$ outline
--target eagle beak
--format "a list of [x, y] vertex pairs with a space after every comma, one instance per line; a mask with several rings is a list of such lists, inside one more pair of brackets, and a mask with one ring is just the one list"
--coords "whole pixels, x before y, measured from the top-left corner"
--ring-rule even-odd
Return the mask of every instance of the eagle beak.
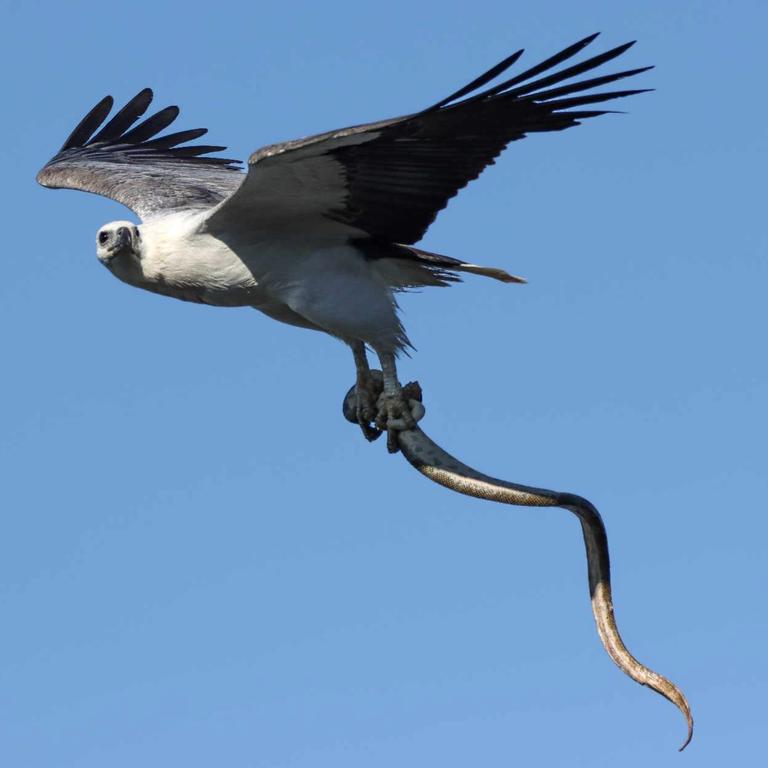
[[128, 249], [132, 248], [132, 239], [130, 230], [126, 227], [121, 227], [117, 230], [116, 237], [116, 241], [113, 249], [115, 252], [119, 252]]

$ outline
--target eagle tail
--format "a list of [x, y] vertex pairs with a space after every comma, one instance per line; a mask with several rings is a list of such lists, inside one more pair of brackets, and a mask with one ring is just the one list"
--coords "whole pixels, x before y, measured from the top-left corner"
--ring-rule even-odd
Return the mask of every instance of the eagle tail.
[[506, 283], [526, 283], [526, 279], [511, 274], [501, 268], [482, 266], [420, 249], [409, 245], [376, 242], [371, 240], [361, 240], [354, 243], [362, 252], [365, 257], [373, 263], [382, 280], [396, 290], [429, 286], [446, 286], [461, 280], [458, 272], [469, 273], [491, 278]]
[[524, 284], [528, 282], [525, 278], [511, 274], [500, 268], [489, 267], [463, 262], [459, 263], [452, 268], [462, 272], [480, 275], [492, 278], [505, 283], [515, 283]]
[[409, 257], [426, 266], [436, 269], [462, 272], [480, 275], [507, 283], [518, 283], [523, 284], [527, 282], [525, 278], [513, 275], [500, 268], [483, 266], [463, 261], [410, 246], [398, 246], [409, 253]]

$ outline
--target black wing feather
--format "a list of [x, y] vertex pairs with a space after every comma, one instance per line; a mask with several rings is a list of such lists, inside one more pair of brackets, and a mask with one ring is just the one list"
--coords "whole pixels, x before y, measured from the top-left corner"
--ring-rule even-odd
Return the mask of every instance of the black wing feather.
[[167, 149], [199, 138], [208, 133], [208, 130], [204, 128], [198, 129], [191, 129], [170, 134], [143, 142], [144, 149]]
[[[485, 75], [423, 112], [395, 121], [371, 141], [327, 150], [344, 168], [349, 190], [346, 208], [329, 212], [329, 217], [364, 231], [375, 239], [411, 244], [420, 240], [437, 214], [457, 192], [481, 173], [509, 143], [534, 132], [557, 131], [579, 124], [580, 120], [605, 114], [608, 110], [566, 111], [571, 107], [587, 106], [644, 92], [640, 89], [587, 94], [570, 98], [566, 97], [645, 72], [652, 67], [643, 67], [558, 85], [613, 60], [628, 50], [634, 43], [627, 43], [555, 72], [550, 70], [577, 54], [597, 38], [591, 35], [520, 74], [473, 96], [471, 86], [477, 82], [482, 87], [490, 81]], [[509, 60], [516, 60], [516, 54], [487, 72], [504, 71]], [[468, 98], [456, 102], [457, 94]]]
[[112, 118], [87, 144], [93, 144], [114, 141], [124, 134], [146, 111], [152, 100], [153, 95], [150, 89], [146, 88], [141, 91], [122, 108]]
[[201, 155], [216, 152], [223, 151], [227, 147], [212, 145], [194, 145], [196, 146], [180, 147], [175, 147], [168, 150], [168, 154], [178, 158], [188, 158], [197, 157]]
[[636, 41], [631, 41], [594, 57], [521, 87], [511, 90], [504, 89], [509, 96], [521, 96], [577, 76], [593, 69], [617, 57], [634, 45]]
[[492, 80], [505, 71], [517, 61], [524, 52], [524, 49], [520, 49], [459, 90], [428, 108], [425, 112], [437, 110], [466, 95], [480, 88]]
[[78, 124], [66, 140], [61, 148], [60, 152], [72, 148], [84, 146], [88, 140], [106, 118], [112, 108], [114, 101], [111, 96], [106, 96], [94, 106]]
[[173, 123], [178, 116], [180, 111], [177, 106], [169, 106], [159, 111], [120, 137], [121, 142], [131, 144], [140, 144], [156, 135]]
[[497, 85], [466, 100], [463, 104], [468, 104], [474, 101], [488, 99], [512, 88], [513, 86], [535, 77], [543, 72], [551, 69], [576, 55], [598, 37], [600, 33], [595, 33], [571, 45], [554, 55], [534, 66]]
[[[551, 103], [551, 100], [567, 95], [602, 86], [649, 70], [652, 67], [644, 67], [617, 73], [612, 75], [608, 75], [578, 82], [543, 91], [536, 91], [535, 96], [538, 101], [546, 101]], [[629, 95], [643, 92], [651, 89], [637, 89], [625, 92], [625, 95]], [[590, 94], [589, 98], [595, 99], [596, 94]]]

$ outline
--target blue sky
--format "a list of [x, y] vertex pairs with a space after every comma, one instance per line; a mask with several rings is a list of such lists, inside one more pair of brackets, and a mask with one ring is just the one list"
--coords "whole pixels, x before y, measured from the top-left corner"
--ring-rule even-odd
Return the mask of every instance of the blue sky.
[[[686, 2], [387, 3], [217, 3], [205, 13], [178, 3], [22, 3], [3, 0], [0, 57], [4, 72], [2, 350], [2, 532], [0, 546], [0, 764], [16, 768], [177, 765], [288, 768], [425, 766], [639, 766], [748, 764], [761, 752], [766, 676], [766, 301], [764, 33], [768, 16], [764, 3]], [[521, 46], [528, 65], [598, 29], [604, 49], [637, 37], [626, 66], [657, 65], [637, 83], [658, 90], [626, 102], [627, 113], [518, 143], [444, 211], [423, 242], [425, 248], [506, 268], [531, 282], [521, 288], [470, 277], [462, 286], [403, 297], [404, 321], [418, 352], [402, 364], [403, 379], [418, 378], [426, 390], [426, 429], [445, 446], [485, 471], [516, 481], [584, 494], [602, 510], [610, 536], [618, 623], [632, 652], [685, 690], [698, 722], [694, 742], [681, 757], [682, 718], [667, 702], [619, 674], [598, 644], [589, 607], [582, 542], [576, 522], [564, 511], [499, 507], [439, 490], [341, 420], [338, 404], [353, 378], [352, 357], [337, 341], [275, 323], [249, 310], [223, 310], [176, 302], [123, 286], [96, 262], [93, 236], [101, 224], [127, 215], [119, 205], [96, 197], [40, 189], [33, 177], [86, 110], [107, 92], [122, 100], [150, 84], [160, 105], [179, 103], [182, 127], [207, 126], [212, 140], [242, 159], [262, 144], [411, 111], [437, 100]]]

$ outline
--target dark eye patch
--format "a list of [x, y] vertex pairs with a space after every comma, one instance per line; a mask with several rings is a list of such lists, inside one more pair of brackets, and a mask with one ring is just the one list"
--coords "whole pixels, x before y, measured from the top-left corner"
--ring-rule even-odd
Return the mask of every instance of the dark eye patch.
[[108, 242], [109, 238], [109, 233], [105, 231], [103, 231], [98, 234], [98, 240], [99, 244], [104, 245]]

